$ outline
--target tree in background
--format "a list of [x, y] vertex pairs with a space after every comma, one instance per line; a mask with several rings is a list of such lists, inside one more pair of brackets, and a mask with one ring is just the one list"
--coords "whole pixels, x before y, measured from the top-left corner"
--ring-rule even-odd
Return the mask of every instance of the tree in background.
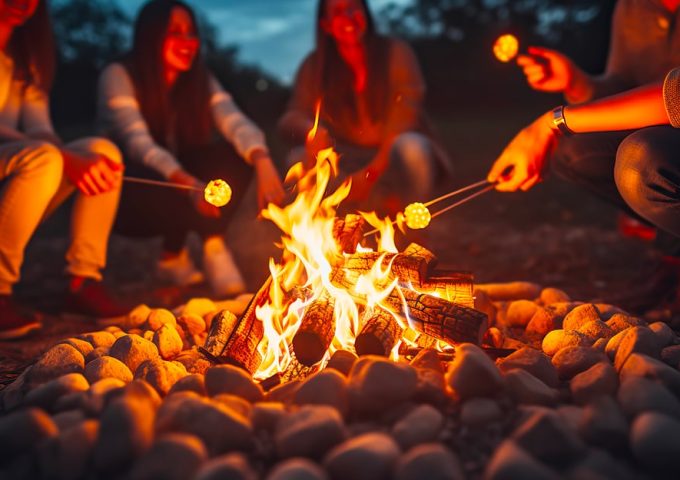
[[[52, 113], [57, 127], [65, 136], [91, 133], [96, 111], [96, 86], [99, 73], [104, 66], [120, 57], [129, 47], [131, 40], [133, 19], [128, 16], [115, 1], [71, 0], [61, 0], [53, 3], [51, 12], [59, 49], [59, 66], [52, 94]], [[238, 60], [238, 47], [221, 45], [219, 41], [219, 26], [213, 24], [203, 15], [198, 15], [203, 39], [203, 46], [208, 62], [218, 79], [230, 90], [241, 107], [258, 122], [273, 125], [286, 100], [286, 89], [273, 77], [252, 66], [244, 65]]]
[[543, 45], [560, 50], [567, 54], [586, 70], [596, 72], [603, 70], [608, 48], [611, 16], [616, 0], [415, 0], [407, 6], [389, 5], [382, 14], [384, 26], [391, 32], [408, 39], [415, 47], [423, 66], [429, 87], [429, 103], [434, 107], [448, 110], [457, 106], [479, 107], [479, 99], [484, 98], [487, 105], [509, 107], [519, 105], [556, 103], [556, 97], [536, 94], [527, 87], [519, 70], [497, 62], [491, 52], [491, 46], [499, 34], [510, 32], [519, 36], [523, 49], [530, 45]]

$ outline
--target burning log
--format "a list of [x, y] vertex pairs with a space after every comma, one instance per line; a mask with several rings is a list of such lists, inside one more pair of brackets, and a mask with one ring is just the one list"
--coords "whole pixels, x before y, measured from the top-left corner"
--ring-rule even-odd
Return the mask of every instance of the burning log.
[[216, 363], [225, 363], [235, 365], [243, 368], [253, 375], [263, 360], [257, 348], [264, 335], [264, 327], [261, 321], [256, 318], [256, 309], [265, 303], [268, 297], [270, 287], [272, 282], [270, 277], [252, 299], [241, 318], [234, 322], [233, 315], [225, 311], [221, 312], [213, 321], [210, 332], [204, 346], [201, 350], [210, 360]]
[[473, 279], [470, 273], [446, 270], [437, 270], [432, 275], [422, 282], [420, 287], [423, 292], [438, 296], [446, 300], [472, 308], [474, 307], [473, 286]]
[[200, 350], [214, 361], [221, 355], [225, 348], [238, 323], [238, 318], [231, 312], [227, 310], [220, 310], [213, 318], [209, 333], [204, 345]]
[[301, 380], [317, 372], [319, 368], [319, 365], [313, 365], [309, 366], [302, 363], [296, 356], [296, 352], [291, 352], [291, 360], [285, 371], [280, 374], [281, 383], [286, 383], [293, 380]]
[[366, 222], [360, 215], [353, 214], [349, 214], [343, 219], [336, 219], [334, 224], [333, 235], [337, 242], [343, 252], [353, 254], [356, 252], [356, 248], [363, 238], [363, 228]]
[[313, 365], [321, 361], [329, 347], [335, 335], [335, 324], [334, 315], [335, 301], [325, 290], [322, 295], [307, 308], [299, 328], [293, 340], [293, 349], [297, 358], [302, 365], [309, 366]]
[[404, 330], [395, 318], [393, 314], [379, 307], [377, 312], [370, 317], [365, 323], [359, 334], [355, 340], [355, 349], [358, 356], [373, 354], [377, 355], [388, 356], [392, 350], [401, 338]]
[[397, 255], [392, 265], [392, 271], [395, 276], [405, 283], [409, 281], [414, 288], [420, 288], [421, 284], [427, 277], [430, 270], [436, 263], [436, 258], [432, 252], [417, 244], [412, 243], [401, 253]]
[[392, 311], [403, 315], [408, 318], [411, 326], [417, 331], [443, 341], [450, 344], [469, 342], [479, 345], [487, 328], [487, 316], [483, 313], [471, 308], [460, 305], [426, 294], [422, 294], [406, 289], [401, 289], [401, 295], [396, 290], [385, 300]]

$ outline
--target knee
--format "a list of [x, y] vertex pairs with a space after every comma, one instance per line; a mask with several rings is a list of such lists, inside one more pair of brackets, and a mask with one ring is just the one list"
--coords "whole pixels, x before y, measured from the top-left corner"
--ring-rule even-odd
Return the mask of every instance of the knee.
[[430, 141], [428, 138], [421, 134], [416, 132], [406, 132], [397, 136], [392, 143], [392, 151], [395, 156], [402, 159], [413, 159], [428, 160], [431, 156], [432, 149]]
[[627, 137], [618, 148], [614, 172], [614, 178], [618, 189], [622, 197], [632, 206], [639, 203], [656, 180], [666, 176], [675, 169], [672, 165], [672, 153], [668, 148], [664, 148], [664, 142], [657, 134], [654, 129], [644, 129], [636, 132]]
[[584, 167], [588, 167], [587, 163], [592, 147], [586, 136], [564, 137], [560, 138], [552, 158], [551, 166], [556, 173], [567, 177], [571, 174], [583, 171]]
[[57, 186], [60, 184], [63, 172], [63, 157], [60, 150], [52, 144], [44, 141], [36, 140], [30, 140], [24, 144], [24, 146], [17, 159], [18, 171], [27, 174], [38, 177], [44, 181]]
[[74, 149], [90, 153], [98, 154], [106, 157], [113, 162], [117, 164], [123, 164], [123, 158], [120, 150], [114, 143], [107, 139], [99, 137], [93, 137], [77, 141], [71, 145]]

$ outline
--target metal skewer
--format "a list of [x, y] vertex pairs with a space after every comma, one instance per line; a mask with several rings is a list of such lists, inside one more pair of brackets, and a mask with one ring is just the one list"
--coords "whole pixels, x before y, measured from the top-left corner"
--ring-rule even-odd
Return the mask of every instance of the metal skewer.
[[175, 183], [167, 181], [154, 180], [135, 177], [125, 176], [124, 175], [123, 180], [128, 182], [149, 185], [179, 189], [194, 191], [203, 192], [203, 188], [192, 186]]
[[431, 215], [432, 220], [433, 219], [454, 208], [462, 205], [482, 195], [483, 194], [495, 189], [495, 185], [491, 184], [483, 189], [468, 196], [455, 203], [436, 212]]
[[[427, 207], [452, 197], [469, 191], [482, 186], [486, 186], [486, 187], [465, 197], [451, 205], [439, 211], [432, 214], [431, 217], [433, 219], [452, 209], [462, 205], [474, 199], [483, 194], [495, 189], [495, 185], [485, 180], [483, 180], [444, 195], [430, 201], [424, 204]], [[381, 231], [377, 228], [363, 234], [367, 237]], [[390, 223], [392, 225], [397, 224], [396, 219]]]

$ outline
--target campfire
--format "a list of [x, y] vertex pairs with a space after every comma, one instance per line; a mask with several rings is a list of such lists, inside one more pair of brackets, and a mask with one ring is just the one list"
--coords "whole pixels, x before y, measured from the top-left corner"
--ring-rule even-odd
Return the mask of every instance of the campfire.
[[[270, 260], [270, 276], [254, 297], [240, 319], [224, 310], [214, 320], [202, 353], [213, 362], [233, 364], [244, 368], [260, 381], [275, 376], [284, 379], [311, 374], [321, 368], [337, 349], [353, 351], [359, 355], [375, 354], [397, 359], [402, 352], [415, 347], [432, 348], [444, 351], [461, 342], [480, 344], [487, 327], [487, 316], [473, 308], [473, 279], [469, 273], [435, 269], [436, 257], [424, 247], [413, 243], [400, 253], [396, 247], [394, 223], [388, 218], [381, 219], [374, 213], [349, 214], [344, 218], [336, 218], [338, 207], [350, 192], [351, 184], [347, 181], [329, 193], [329, 186], [338, 172], [338, 155], [331, 148], [318, 153], [314, 168], [307, 169], [300, 163], [288, 172], [287, 183], [294, 183], [299, 194], [292, 203], [282, 208], [271, 204], [262, 214], [282, 231], [280, 246], [283, 251], [280, 261]], [[365, 226], [371, 226], [376, 233], [374, 237], [365, 237]], [[372, 241], [372, 249], [365, 240]]]

